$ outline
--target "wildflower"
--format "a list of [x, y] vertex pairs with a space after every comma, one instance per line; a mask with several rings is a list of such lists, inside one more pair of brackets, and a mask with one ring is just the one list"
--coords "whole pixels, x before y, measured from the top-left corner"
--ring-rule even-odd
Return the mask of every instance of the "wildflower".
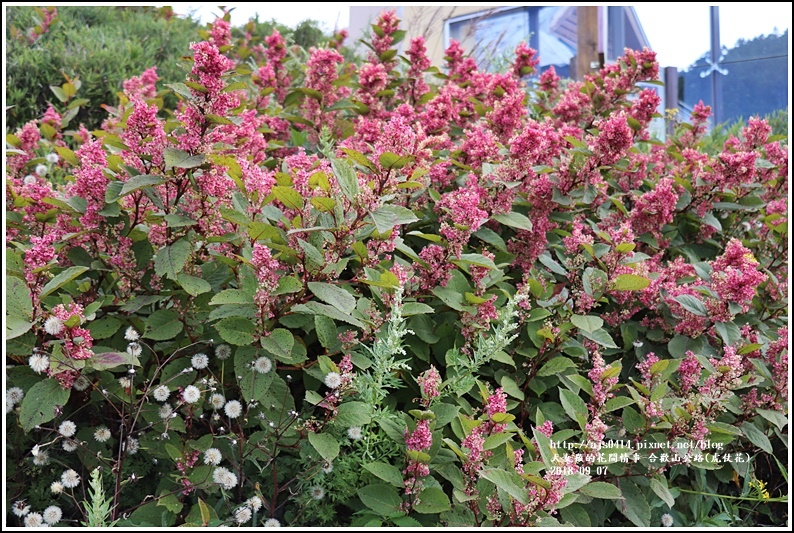
[[217, 466], [222, 459], [221, 451], [216, 448], [210, 448], [204, 452], [204, 463], [208, 465]]
[[203, 353], [199, 353], [194, 355], [191, 359], [191, 365], [196, 369], [203, 369], [207, 367], [209, 363], [209, 359], [207, 355]]
[[324, 382], [328, 387], [333, 389], [338, 388], [341, 384], [342, 380], [340, 374], [333, 372], [329, 372], [325, 377]]
[[229, 490], [233, 489], [237, 485], [238, 481], [237, 476], [233, 473], [227, 469], [223, 467], [217, 467], [213, 472], [213, 481], [217, 484], [221, 485], [224, 489]]
[[46, 523], [50, 525], [54, 525], [60, 521], [62, 517], [62, 510], [57, 506], [53, 505], [46, 508], [43, 513], [43, 518]]
[[439, 386], [441, 382], [440, 375], [435, 367], [432, 364], [429, 369], [421, 374], [417, 380], [421, 390], [422, 398], [423, 396], [422, 403], [425, 407], [429, 406], [434, 397], [439, 397]]
[[23, 184], [26, 185], [32, 185], [36, 183], [37, 179], [32, 175], [27, 175], [23, 180]]
[[359, 426], [353, 426], [348, 429], [347, 433], [348, 437], [352, 440], [357, 440], [362, 438], [362, 428]]
[[65, 437], [71, 437], [75, 434], [76, 430], [76, 425], [72, 422], [67, 420], [62, 423], [59, 427], [58, 432]]
[[77, 449], [77, 445], [71, 440], [64, 440], [62, 444], [62, 448], [67, 452], [72, 452], [76, 450]]
[[254, 512], [258, 512], [261, 508], [263, 504], [262, 499], [255, 495], [245, 502], [245, 505], [249, 506]]
[[87, 389], [91, 384], [91, 383], [86, 377], [81, 375], [77, 378], [73, 384], [73, 388], [78, 391], [83, 391]]
[[130, 342], [128, 345], [127, 349], [127, 353], [133, 357], [135, 357], [139, 356], [142, 352], [142, 348], [140, 344], [136, 342]]
[[25, 527], [41, 527], [43, 524], [43, 519], [41, 514], [37, 513], [29, 513], [25, 518]]
[[223, 360], [228, 359], [231, 355], [231, 347], [226, 344], [219, 344], [215, 349], [215, 354], [218, 359]]
[[167, 386], [163, 385], [159, 385], [153, 392], [154, 399], [160, 402], [163, 402], [167, 400], [170, 394], [170, 391]]
[[43, 466], [47, 464], [49, 460], [49, 456], [47, 452], [43, 451], [39, 451], [38, 453], [34, 455], [33, 461], [35, 465], [39, 466]]
[[331, 473], [333, 470], [333, 464], [330, 462], [325, 462], [321, 468], [322, 472], [326, 474]]
[[47, 174], [48, 170], [47, 166], [43, 164], [40, 164], [36, 166], [35, 170], [36, 174], [43, 177]]
[[132, 342], [137, 341], [140, 337], [140, 336], [136, 329], [131, 326], [129, 326], [125, 332], [125, 339]]
[[674, 522], [673, 517], [668, 513], [666, 513], [661, 516], [661, 522], [664, 527], [670, 527], [672, 526]]
[[16, 501], [12, 506], [12, 511], [16, 516], [21, 517], [27, 515], [30, 511], [30, 506], [25, 503], [27, 502], [21, 501]]
[[132, 380], [128, 377], [122, 377], [118, 379], [118, 382], [122, 388], [127, 389], [131, 388], [132, 386]]
[[234, 514], [235, 521], [240, 524], [248, 522], [251, 519], [252, 515], [251, 509], [246, 506], [237, 509]]
[[12, 387], [6, 391], [7, 402], [11, 404], [16, 404], [22, 401], [24, 396], [24, 392], [21, 388], [17, 387]]
[[213, 409], [222, 409], [226, 401], [223, 395], [218, 393], [216, 393], [211, 396], [210, 401], [211, 406], [212, 405]]
[[200, 390], [196, 387], [192, 385], [188, 385], [184, 390], [182, 394], [183, 400], [187, 403], [194, 403], [200, 400], [201, 396]]
[[325, 491], [323, 487], [317, 485], [310, 487], [310, 493], [311, 497], [315, 500], [322, 500], [325, 495]]
[[158, 409], [158, 413], [161, 419], [168, 419], [174, 412], [172, 406], [169, 404], [165, 404]]
[[239, 417], [242, 412], [242, 407], [239, 401], [235, 400], [227, 402], [224, 408], [225, 414], [231, 418], [235, 418]]
[[105, 426], [101, 426], [95, 430], [94, 435], [95, 440], [101, 443], [108, 441], [111, 437], [111, 433], [109, 429]]
[[136, 439], [128, 436], [126, 443], [126, 450], [129, 455], [134, 455], [139, 451], [140, 447], [139, 441]]
[[29, 365], [34, 372], [38, 374], [46, 371], [49, 367], [49, 360], [48, 356], [40, 354], [33, 354], [28, 361]]
[[45, 332], [51, 335], [56, 336], [60, 334], [63, 331], [64, 327], [63, 323], [60, 318], [55, 316], [51, 316], [45, 321], [44, 326]]
[[277, 519], [273, 518], [270, 518], [264, 522], [264, 527], [281, 527], [281, 523]]
[[58, 162], [59, 158], [57, 154], [55, 153], [48, 153], [45, 158], [49, 163], [54, 164]]
[[56, 482], [51, 483], [50, 488], [51, 492], [56, 495], [62, 493], [64, 489], [64, 485], [59, 481], [54, 481]]
[[72, 469], [68, 469], [62, 474], [61, 478], [61, 482], [64, 488], [74, 488], [78, 486], [80, 482], [80, 476], [76, 471]]
[[253, 366], [255, 371], [261, 374], [265, 374], [269, 372], [272, 368], [272, 363], [270, 359], [264, 356], [260, 357], [255, 361]]

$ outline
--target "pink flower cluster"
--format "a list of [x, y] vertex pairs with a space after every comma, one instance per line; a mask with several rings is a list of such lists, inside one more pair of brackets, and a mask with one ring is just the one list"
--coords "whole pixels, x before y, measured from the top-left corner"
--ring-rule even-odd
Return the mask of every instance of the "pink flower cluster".
[[[407, 429], [404, 434], [407, 450], [422, 452], [429, 450], [432, 445], [432, 434], [430, 430], [430, 420], [418, 420], [414, 431], [409, 433]], [[429, 466], [424, 462], [414, 459], [409, 458], [408, 464], [402, 473], [406, 476], [404, 481], [405, 489], [405, 494], [409, 494], [418, 493], [421, 489], [421, 478], [425, 477], [430, 474]]]
[[475, 232], [488, 220], [489, 216], [487, 212], [479, 208], [480, 198], [477, 190], [473, 188], [461, 188], [444, 194], [435, 206], [435, 211], [442, 214], [442, 223], [439, 232], [448, 240], [451, 253], [459, 257], [462, 249], [468, 241], [471, 234]]
[[156, 73], [157, 67], [155, 66], [146, 70], [139, 76], [134, 76], [123, 82], [123, 88], [125, 93], [131, 100], [140, 99], [144, 100], [154, 98], [157, 92], [156, 87], [156, 82], [160, 79]]
[[439, 388], [441, 381], [441, 377], [434, 365], [431, 365], [429, 369], [424, 372], [417, 378], [417, 382], [420, 387], [422, 398], [420, 402], [424, 407], [429, 407], [434, 399], [440, 395]]
[[663, 226], [672, 222], [679, 195], [675, 190], [675, 182], [670, 178], [661, 178], [653, 190], [647, 192], [638, 198], [630, 214], [630, 220], [635, 234], [639, 235], [649, 232], [658, 239], [662, 238], [661, 230]]

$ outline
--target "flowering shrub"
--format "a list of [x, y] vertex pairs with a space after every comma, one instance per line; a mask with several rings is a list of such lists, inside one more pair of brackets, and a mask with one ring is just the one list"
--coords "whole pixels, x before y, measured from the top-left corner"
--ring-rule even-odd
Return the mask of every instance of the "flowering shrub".
[[485, 74], [453, 41], [443, 70], [429, 64], [421, 36], [397, 50], [405, 35], [393, 11], [374, 24], [370, 54], [359, 68], [333, 50], [291, 48], [276, 31], [262, 42], [234, 39], [221, 19], [190, 50], [187, 79], [167, 87], [181, 98], [176, 109], [164, 109], [154, 68], [130, 80], [100, 130], [63, 131], [57, 107], [7, 135], [6, 341], [7, 504], [12, 524], [160, 526], [182, 525], [635, 526], [785, 523], [788, 403], [787, 240], [788, 146], [756, 118], [714, 154], [701, 150], [709, 108], [703, 105], [663, 143], [647, 133], [660, 99], [647, 85], [657, 83], [658, 67], [652, 51], [631, 52], [580, 82], [563, 83], [550, 68], [534, 84], [535, 52], [523, 44], [509, 73]]

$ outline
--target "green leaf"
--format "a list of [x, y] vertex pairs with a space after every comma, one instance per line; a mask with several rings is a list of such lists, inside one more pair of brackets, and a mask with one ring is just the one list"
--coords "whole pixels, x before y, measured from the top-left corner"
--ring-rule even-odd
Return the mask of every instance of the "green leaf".
[[204, 293], [212, 290], [212, 288], [208, 282], [201, 278], [189, 275], [182, 272], [177, 275], [177, 281], [187, 293], [193, 296], [197, 296]]
[[254, 341], [255, 324], [250, 320], [242, 317], [227, 317], [216, 322], [214, 326], [222, 338], [230, 344], [237, 346], [250, 346]]
[[363, 465], [364, 469], [370, 472], [377, 477], [400, 489], [404, 487], [403, 477], [401, 471], [392, 465], [380, 462], [373, 462]]
[[357, 174], [351, 165], [347, 161], [338, 159], [331, 159], [332, 167], [334, 175], [344, 196], [352, 203], [359, 194], [359, 184]]
[[331, 435], [327, 433], [320, 433], [308, 432], [308, 439], [313, 448], [317, 451], [320, 456], [328, 462], [330, 462], [338, 456], [340, 449], [338, 441]]
[[319, 342], [324, 348], [329, 349], [339, 343], [337, 327], [333, 319], [320, 315], [315, 315], [315, 329]]
[[636, 403], [634, 399], [624, 396], [617, 396], [607, 401], [604, 406], [604, 412], [609, 412], [626, 407], [635, 403]]
[[103, 352], [95, 353], [93, 357], [87, 360], [87, 364], [92, 368], [99, 371], [106, 370], [122, 366], [141, 366], [139, 359], [126, 352], [127, 351], [121, 352], [109, 351], [111, 352]]
[[183, 324], [178, 314], [172, 310], [158, 310], [151, 314], [147, 319], [143, 337], [155, 340], [165, 340], [172, 339], [183, 330]]
[[571, 315], [571, 321], [574, 326], [585, 332], [592, 333], [601, 328], [604, 324], [603, 320], [599, 317], [591, 315]]
[[248, 304], [253, 303], [253, 295], [246, 291], [239, 289], [227, 289], [215, 295], [210, 301], [210, 305], [239, 304]]
[[538, 258], [539, 261], [551, 271], [562, 276], [567, 276], [567, 271], [556, 261], [550, 256], [548, 252], [543, 252]]
[[576, 364], [571, 360], [565, 357], [555, 357], [545, 363], [536, 374], [539, 377], [546, 377], [560, 374], [568, 368], [576, 368]]
[[741, 423], [741, 428], [743, 433], [751, 443], [769, 454], [773, 454], [773, 449], [769, 438], [759, 429], [752, 423], [748, 421]]
[[650, 285], [651, 280], [642, 276], [631, 274], [619, 274], [612, 283], [615, 290], [624, 291], [636, 291], [641, 290]]
[[413, 161], [414, 157], [410, 155], [403, 156], [390, 152], [383, 152], [379, 157], [379, 162], [384, 169], [398, 169], [402, 168]]
[[295, 341], [293, 334], [288, 330], [281, 328], [276, 328], [266, 336], [261, 337], [261, 344], [263, 348], [277, 358], [283, 360], [290, 360], [292, 351]]
[[439, 487], [431, 486], [422, 490], [419, 496], [419, 502], [414, 507], [414, 511], [421, 514], [432, 514], [441, 513], [450, 510], [451, 506], [450, 500], [443, 490]]
[[29, 290], [25, 282], [14, 276], [6, 276], [6, 339], [12, 339], [21, 336], [32, 328], [32, 303]]
[[174, 214], [168, 214], [163, 217], [167, 224], [167, 227], [182, 227], [191, 226], [197, 224], [196, 221], [186, 216]]
[[31, 387], [24, 397], [21, 403], [19, 419], [24, 431], [29, 432], [37, 426], [53, 420], [56, 416], [56, 408], [65, 406], [69, 399], [71, 389], [64, 389], [56, 379], [44, 379]]
[[552, 448], [550, 438], [533, 427], [532, 429], [534, 438], [537, 445], [538, 451], [546, 468], [553, 468], [555, 465], [554, 457], [556, 456], [556, 452]]
[[357, 490], [358, 497], [365, 506], [381, 516], [389, 516], [397, 514], [401, 514], [401, 506], [403, 502], [394, 487], [384, 484], [370, 484]]
[[600, 344], [606, 348], [618, 348], [614, 341], [610, 335], [606, 330], [602, 329], [598, 329], [592, 332], [585, 331], [581, 331], [582, 335], [587, 338], [591, 340]]
[[514, 212], [510, 212], [505, 214], [497, 214], [492, 216], [491, 218], [504, 225], [517, 229], [529, 231], [532, 231], [532, 223], [530, 219], [524, 215]]
[[566, 389], [560, 388], [559, 390], [561, 403], [566, 413], [572, 420], [576, 420], [579, 424], [582, 430], [584, 430], [588, 415], [587, 407], [584, 401], [576, 394]]
[[371, 422], [371, 406], [363, 402], [355, 401], [343, 403], [339, 405], [337, 414], [333, 421], [342, 427], [363, 426]]
[[92, 339], [103, 339], [108, 338], [115, 334], [121, 326], [121, 322], [115, 318], [111, 317], [107, 317], [90, 322], [86, 328], [91, 332]]
[[154, 260], [155, 272], [158, 276], [165, 277], [170, 279], [177, 280], [177, 276], [184, 268], [191, 254], [191, 245], [186, 239], [182, 238], [170, 245], [160, 248], [157, 253]]
[[322, 301], [333, 306], [343, 313], [350, 313], [355, 309], [356, 303], [355, 297], [347, 291], [336, 285], [328, 283], [314, 282], [309, 282], [307, 285], [310, 291]]
[[175, 168], [179, 168], [188, 169], [200, 166], [205, 160], [205, 155], [203, 154], [191, 155], [187, 152], [171, 147], [165, 147], [163, 154], [166, 169]]
[[67, 283], [73, 280], [82, 274], [89, 270], [89, 268], [84, 266], [72, 266], [61, 272], [49, 281], [43, 288], [39, 295], [39, 299], [42, 299]]
[[489, 480], [502, 490], [521, 503], [528, 504], [528, 492], [520, 475], [515, 472], [492, 468], [484, 468], [480, 473], [480, 477]]
[[776, 426], [781, 432], [785, 426], [788, 425], [788, 418], [783, 414], [777, 411], [772, 410], [760, 409], [756, 409], [758, 414]]
[[645, 417], [641, 414], [631, 407], [627, 406], [622, 410], [622, 417], [623, 427], [630, 433], [634, 433], [645, 428]]
[[364, 328], [365, 326], [361, 321], [350, 315], [343, 313], [336, 308], [332, 306], [312, 301], [305, 304], [301, 304], [293, 306], [292, 311], [298, 313], [305, 313], [317, 315], [321, 315], [353, 325], [357, 327]]
[[156, 175], [138, 175], [130, 178], [128, 181], [124, 183], [118, 194], [119, 198], [146, 187], [149, 187], [164, 184], [167, 180], [166, 176]]
[[602, 499], [621, 499], [621, 490], [616, 486], [610, 483], [597, 481], [595, 482], [591, 482], [579, 489], [579, 492], [590, 497]]
[[304, 201], [302, 196], [293, 187], [279, 186], [274, 186], [271, 191], [277, 199], [287, 208], [297, 210], [302, 210], [304, 206]]
[[642, 491], [632, 482], [624, 479], [620, 483], [620, 491], [624, 499], [623, 501], [617, 504], [618, 509], [636, 526], [641, 527], [650, 527], [651, 513], [650, 507], [646, 498]]
[[660, 478], [655, 477], [650, 479], [650, 487], [667, 505], [671, 510], [674, 506], [675, 500], [668, 487], [667, 481], [664, 477]]
[[700, 299], [692, 295], [684, 294], [675, 297], [674, 300], [676, 301], [689, 312], [698, 316], [705, 317], [708, 313], [706, 307]]
[[371, 218], [375, 224], [377, 231], [382, 234], [390, 233], [394, 226], [408, 224], [419, 220], [411, 210], [401, 206], [388, 204], [383, 206], [374, 212], [370, 213]]
[[417, 302], [407, 302], [403, 304], [402, 312], [403, 316], [410, 316], [424, 314], [429, 314], [434, 312], [433, 308], [426, 304], [421, 303]]

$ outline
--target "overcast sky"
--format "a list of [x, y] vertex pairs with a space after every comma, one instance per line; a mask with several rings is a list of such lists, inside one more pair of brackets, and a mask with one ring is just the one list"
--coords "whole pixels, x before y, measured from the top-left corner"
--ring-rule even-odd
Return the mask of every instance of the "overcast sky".
[[[682, 3], [651, 3], [635, 5], [641, 24], [652, 48], [657, 51], [661, 66], [688, 67], [709, 48], [709, 3], [686, 2]], [[731, 48], [739, 38], [749, 39], [758, 35], [765, 35], [776, 31], [780, 33], [789, 28], [792, 15], [791, 3], [737, 3], [720, 5], [721, 43]], [[351, 5], [389, 5], [374, 3], [297, 3], [293, 4], [279, 3], [238, 4], [232, 14], [232, 25], [242, 24], [258, 12], [260, 20], [274, 19], [292, 28], [307, 17], [319, 21], [326, 31], [347, 27], [349, 23], [349, 10]], [[171, 3], [177, 13], [186, 13], [194, 9], [203, 22], [214, 20], [214, 15], [220, 13], [215, 4]], [[400, 5], [431, 5], [406, 3]], [[548, 3], [541, 5], [555, 5]]]

